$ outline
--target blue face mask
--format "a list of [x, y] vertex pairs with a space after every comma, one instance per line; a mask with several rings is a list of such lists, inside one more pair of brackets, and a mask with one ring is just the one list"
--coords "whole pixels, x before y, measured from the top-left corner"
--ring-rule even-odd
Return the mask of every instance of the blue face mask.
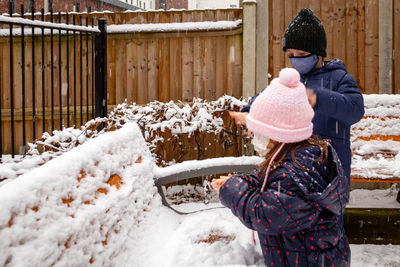
[[317, 63], [319, 59], [318, 60], [318, 56], [314, 54], [311, 54], [307, 56], [297, 57], [291, 57], [289, 58], [291, 62], [291, 63], [298, 72], [302, 75], [309, 73], [314, 67]]

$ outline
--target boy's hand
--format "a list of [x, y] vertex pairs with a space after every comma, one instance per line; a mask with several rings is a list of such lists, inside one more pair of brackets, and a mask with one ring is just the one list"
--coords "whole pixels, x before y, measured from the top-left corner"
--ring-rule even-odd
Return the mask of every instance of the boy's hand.
[[307, 88], [306, 91], [308, 100], [311, 106], [313, 107], [315, 106], [317, 101], [317, 97], [315, 93], [312, 89]]
[[235, 120], [236, 125], [246, 125], [246, 116], [249, 114], [246, 112], [239, 112], [229, 111], [229, 114], [231, 118]]

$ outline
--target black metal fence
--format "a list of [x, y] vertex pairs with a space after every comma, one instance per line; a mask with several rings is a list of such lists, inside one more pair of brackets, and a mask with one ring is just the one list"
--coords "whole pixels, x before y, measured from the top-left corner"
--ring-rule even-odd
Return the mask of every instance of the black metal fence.
[[[35, 140], [38, 132], [54, 131], [73, 126], [77, 127], [96, 117], [102, 117], [107, 115], [106, 61], [107, 63], [106, 46], [107, 39], [106, 32], [106, 23], [105, 19], [98, 19], [96, 28], [94, 19], [82, 21], [82, 17], [75, 14], [63, 13], [64, 21], [62, 21], [62, 14], [58, 13], [58, 21], [54, 21], [52, 9], [50, 6], [50, 21], [45, 21], [45, 14], [42, 8], [40, 19], [35, 19], [35, 12], [34, 1], [31, 0], [31, 8], [29, 18], [25, 18], [24, 4], [20, 6], [20, 15], [14, 17], [12, 1], [9, 2], [9, 16], [0, 16], [0, 26], [2, 32], [7, 31], [9, 46], [9, 69], [7, 74], [0, 73], [0, 96], [7, 94], [9, 108], [5, 109], [8, 114], [2, 114], [4, 100], [0, 98], [0, 161], [4, 153], [10, 154], [13, 158], [16, 153], [15, 143], [20, 143], [24, 151], [27, 142], [27, 115], [31, 118], [29, 141]], [[22, 103], [18, 103], [22, 114], [22, 136], [18, 131], [20, 140], [16, 140], [15, 98], [16, 94], [22, 94], [18, 97]], [[28, 85], [26, 81], [26, 46], [30, 39], [31, 57], [30, 69], [31, 73]], [[45, 45], [49, 36], [50, 58], [46, 57]], [[32, 103], [29, 103], [30, 108], [26, 109], [27, 101], [27, 90], [31, 90], [30, 94]], [[7, 129], [2, 129], [4, 124], [3, 117], [8, 117]], [[21, 54], [18, 64], [22, 66], [14, 66], [15, 58]], [[39, 90], [41, 95], [40, 102], [36, 97]], [[6, 153], [3, 148], [3, 144], [7, 144], [8, 148]], [[37, 76], [41, 77], [41, 83], [36, 82]], [[41, 43], [41, 49], [36, 48], [37, 43]], [[1, 81], [6, 78], [10, 81], [6, 83]], [[54, 99], [57, 92], [60, 99]], [[49, 115], [48, 108], [52, 119], [46, 119]], [[50, 62], [50, 67], [46, 65], [46, 60]], [[16, 88], [16, 79], [20, 79]], [[84, 108], [86, 112], [86, 118], [84, 118]], [[83, 53], [84, 47], [86, 52], [85, 57]], [[55, 46], [58, 51], [55, 56]], [[35, 55], [40, 50], [40, 56]], [[16, 52], [17, 47], [22, 50]], [[74, 59], [70, 63], [71, 55]], [[58, 93], [54, 88], [58, 86]], [[37, 84], [42, 84], [38, 89]], [[57, 85], [55, 79], [59, 80]], [[8, 74], [10, 77], [3, 77]], [[3, 65], [3, 69], [8, 67]], [[37, 122], [41, 120], [41, 125]]]

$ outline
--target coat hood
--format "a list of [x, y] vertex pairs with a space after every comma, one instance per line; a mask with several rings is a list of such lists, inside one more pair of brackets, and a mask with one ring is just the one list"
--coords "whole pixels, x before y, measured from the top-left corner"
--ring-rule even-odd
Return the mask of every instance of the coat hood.
[[[321, 151], [317, 146], [300, 148], [296, 153], [296, 158], [298, 163], [293, 162], [290, 152], [286, 157], [287, 165], [298, 174], [293, 176], [295, 182], [303, 192], [306, 198], [313, 202], [319, 210], [328, 210], [337, 215], [342, 214], [349, 199], [349, 182], [345, 175], [340, 162], [336, 153], [332, 146], [329, 143], [329, 157], [326, 162], [322, 162], [315, 161], [321, 156]], [[305, 171], [297, 164], [299, 164], [311, 171]]]

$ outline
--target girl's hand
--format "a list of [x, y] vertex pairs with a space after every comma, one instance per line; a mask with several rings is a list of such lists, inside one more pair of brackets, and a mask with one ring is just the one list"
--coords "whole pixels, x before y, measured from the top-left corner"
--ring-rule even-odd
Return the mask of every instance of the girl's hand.
[[218, 179], [213, 179], [211, 183], [212, 186], [215, 191], [219, 194], [220, 189], [223, 184], [230, 178], [233, 176], [230, 174], [227, 175], [229, 176], [220, 176], [220, 178]]

